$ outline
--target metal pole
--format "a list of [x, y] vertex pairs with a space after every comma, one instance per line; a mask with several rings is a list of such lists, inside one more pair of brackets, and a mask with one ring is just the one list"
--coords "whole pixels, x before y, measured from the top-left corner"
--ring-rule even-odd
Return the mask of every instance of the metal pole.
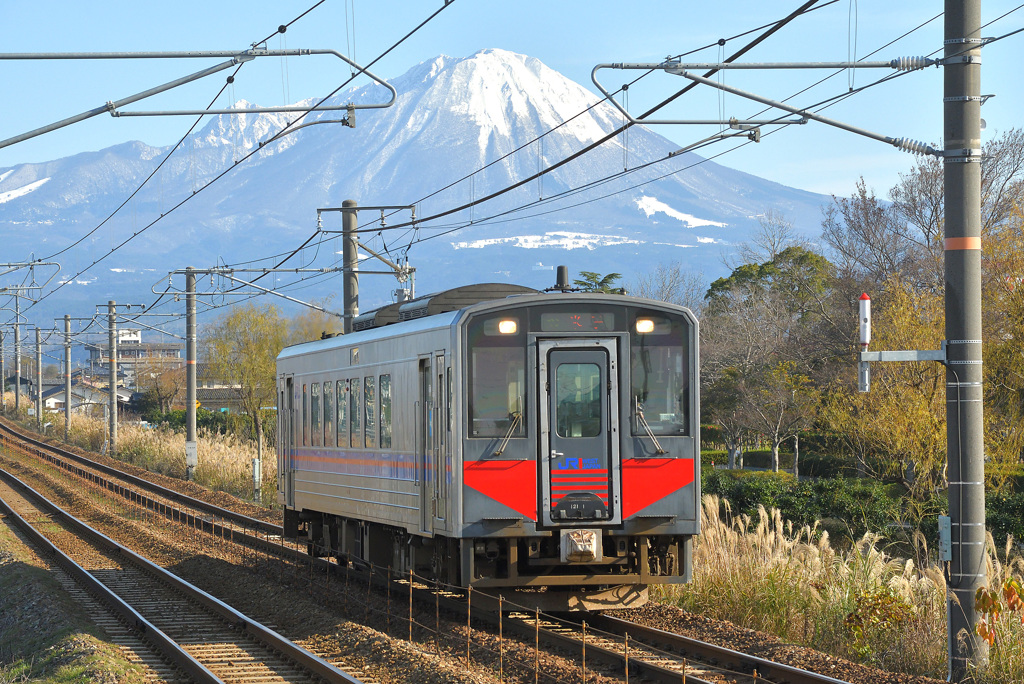
[[358, 314], [358, 243], [356, 230], [358, 223], [357, 202], [353, 200], [344, 200], [343, 205], [343, 259], [344, 275], [343, 288], [344, 310], [344, 320], [343, 329], [345, 334], [351, 333], [354, 319]]
[[186, 480], [193, 481], [197, 464], [196, 417], [197, 389], [196, 364], [197, 355], [196, 342], [196, 277], [193, 267], [187, 267], [186, 272], [186, 378], [187, 385], [186, 396]]
[[952, 559], [949, 569], [950, 597], [947, 601], [949, 679], [960, 683], [970, 677], [969, 667], [983, 663], [987, 655], [985, 643], [976, 634], [977, 615], [974, 599], [976, 590], [987, 583], [985, 560], [985, 521], [982, 336], [981, 315], [981, 238], [980, 195], [981, 163], [980, 98], [980, 0], [945, 0], [944, 118], [945, 292], [948, 495], [952, 537]]
[[108, 303], [108, 327], [109, 349], [109, 414], [108, 418], [109, 442], [108, 454], [112, 456], [116, 454], [117, 436], [117, 340], [116, 317], [116, 303], [111, 299]]
[[6, 413], [6, 380], [5, 355], [4, 336], [3, 332], [0, 332], [0, 407]]
[[15, 357], [14, 361], [15, 365], [15, 415], [17, 416], [20, 410], [21, 368], [21, 347], [20, 324], [20, 298], [17, 292], [14, 294], [16, 315], [14, 324], [15, 332], [14, 348]]
[[70, 316], [65, 313], [64, 320], [65, 341], [64, 350], [64, 363], [65, 367], [64, 380], [64, 391], [65, 425], [64, 438], [65, 442], [69, 442], [70, 428], [71, 394], [71, 329]]
[[35, 328], [35, 345], [36, 349], [35, 353], [36, 373], [36, 401], [35, 399], [37, 432], [42, 432], [42, 373], [41, 364], [42, 360], [41, 345], [41, 332], [39, 328]]

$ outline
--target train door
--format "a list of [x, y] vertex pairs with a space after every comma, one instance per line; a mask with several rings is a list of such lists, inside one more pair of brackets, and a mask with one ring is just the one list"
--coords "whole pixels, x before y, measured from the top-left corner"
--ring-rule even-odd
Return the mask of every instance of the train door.
[[571, 340], [539, 340], [538, 385], [541, 394], [540, 411], [541, 507], [543, 524], [555, 525], [615, 524], [621, 521], [620, 496], [621, 483], [617, 432], [615, 418], [618, 414], [617, 343], [615, 339], [575, 339]]
[[431, 366], [431, 357], [420, 357], [419, 366], [419, 397], [417, 413], [417, 483], [420, 505], [420, 520], [421, 532], [432, 533], [435, 497], [436, 476], [431, 471], [432, 464], [436, 461], [436, 442], [434, 388], [434, 381]]
[[294, 388], [292, 376], [285, 376], [283, 384], [279, 388], [279, 414], [280, 422], [278, 439], [280, 444], [278, 463], [278, 478], [279, 488], [284, 495], [285, 506], [294, 507], [294, 457], [296, 444], [295, 439]]
[[446, 529], [447, 489], [448, 468], [447, 463], [447, 455], [450, 448], [447, 426], [447, 408], [445, 369], [445, 358], [443, 350], [435, 354], [432, 394], [434, 399], [434, 414], [433, 439], [434, 443], [432, 468], [434, 473], [433, 484], [433, 526], [436, 531]]

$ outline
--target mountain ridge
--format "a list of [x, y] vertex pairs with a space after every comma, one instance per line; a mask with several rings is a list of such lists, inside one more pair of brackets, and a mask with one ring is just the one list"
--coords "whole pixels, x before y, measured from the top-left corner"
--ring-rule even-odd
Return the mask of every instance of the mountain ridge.
[[[401, 205], [416, 202], [420, 218], [471, 202], [513, 184], [578, 151], [621, 125], [621, 115], [610, 104], [532, 57], [492, 48], [461, 58], [442, 55], [415, 65], [391, 82], [400, 93], [392, 109], [356, 111], [356, 129], [333, 125], [312, 126], [260, 147], [295, 114], [216, 115], [185, 142], [141, 192], [74, 257], [86, 263], [163, 214], [164, 218], [117, 253], [119, 273], [105, 269], [93, 285], [68, 287], [107, 297], [138, 289], [140, 275], [184, 267], [243, 262], [290, 251], [316, 231], [316, 210], [354, 197], [363, 205]], [[546, 268], [587, 251], [579, 269], [622, 272], [628, 279], [660, 262], [679, 261], [707, 271], [725, 250], [749, 238], [764, 210], [782, 211], [806, 236], [816, 233], [820, 204], [828, 198], [753, 177], [687, 153], [639, 171], [622, 172], [624, 159], [634, 168], [669, 155], [677, 146], [647, 128], [633, 127], [625, 150], [620, 136], [575, 160], [490, 202], [442, 220], [441, 225], [418, 224], [419, 241], [408, 251], [421, 276], [442, 287], [519, 273], [531, 278], [538, 261]], [[137, 187], [169, 149], [132, 141], [43, 163], [0, 168], [0, 226], [8, 236], [8, 253], [55, 251], [95, 227]], [[338, 93], [330, 102], [381, 102], [387, 90], [372, 84]], [[409, 248], [413, 234], [381, 235], [391, 249]], [[339, 119], [339, 112], [313, 112], [305, 121]], [[200, 188], [231, 166], [233, 170], [206, 191]], [[236, 165], [237, 158], [258, 149], [249, 161]], [[436, 191], [475, 171], [470, 180]], [[187, 196], [190, 200], [173, 213], [168, 210]], [[519, 151], [481, 170], [483, 166], [521, 147]], [[54, 250], [39, 250], [41, 238]], [[502, 219], [481, 220], [508, 211]]]

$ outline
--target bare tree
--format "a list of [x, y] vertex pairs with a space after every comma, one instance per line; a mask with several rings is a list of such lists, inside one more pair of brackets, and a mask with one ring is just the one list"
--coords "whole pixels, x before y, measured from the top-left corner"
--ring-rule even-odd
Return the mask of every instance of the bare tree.
[[[861, 178], [854, 194], [847, 198], [833, 198], [833, 203], [824, 209], [822, 238], [832, 249], [832, 257], [843, 276], [864, 282], [879, 283], [893, 277], [917, 287], [939, 293], [944, 286], [943, 247], [944, 218], [943, 165], [941, 160], [929, 157], [916, 163], [888, 193], [889, 202], [878, 199]], [[1006, 224], [1012, 215], [1013, 207], [1024, 199], [1024, 129], [1011, 129], [986, 145], [982, 165], [982, 236], [987, 238]]]
[[755, 232], [750, 242], [744, 242], [739, 246], [738, 255], [741, 263], [758, 263], [774, 261], [785, 249], [796, 246], [807, 248], [809, 244], [797, 232], [781, 211], [770, 207], [762, 215], [758, 216], [759, 227]]
[[771, 468], [774, 473], [779, 471], [779, 450], [782, 443], [810, 425], [821, 395], [813, 386], [809, 377], [796, 371], [796, 364], [792, 362], [782, 362], [762, 368], [750, 381], [748, 390], [740, 395], [740, 404], [749, 421], [748, 427], [767, 436], [771, 444]]
[[677, 261], [670, 264], [660, 264], [655, 267], [654, 271], [639, 275], [636, 281], [630, 285], [629, 292], [635, 296], [658, 300], [686, 307], [699, 317], [704, 303], [704, 294], [707, 288], [707, 283], [702, 271], [692, 271], [684, 270], [681, 263]]
[[138, 389], [149, 396], [159, 409], [161, 413], [167, 413], [171, 408], [173, 404], [184, 400], [183, 393], [185, 389], [187, 377], [184, 366], [178, 366], [170, 368], [165, 364], [152, 361], [140, 363], [136, 370], [136, 376]]

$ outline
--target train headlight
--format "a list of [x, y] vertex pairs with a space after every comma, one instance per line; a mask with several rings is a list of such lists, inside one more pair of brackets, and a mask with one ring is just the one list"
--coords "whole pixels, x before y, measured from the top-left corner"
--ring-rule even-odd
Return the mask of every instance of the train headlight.
[[518, 327], [516, 319], [504, 319], [499, 321], [498, 325], [498, 329], [501, 334], [516, 334]]
[[655, 324], [653, 320], [648, 318], [641, 318], [636, 321], [635, 326], [637, 333], [644, 334], [653, 332], [655, 328]]

